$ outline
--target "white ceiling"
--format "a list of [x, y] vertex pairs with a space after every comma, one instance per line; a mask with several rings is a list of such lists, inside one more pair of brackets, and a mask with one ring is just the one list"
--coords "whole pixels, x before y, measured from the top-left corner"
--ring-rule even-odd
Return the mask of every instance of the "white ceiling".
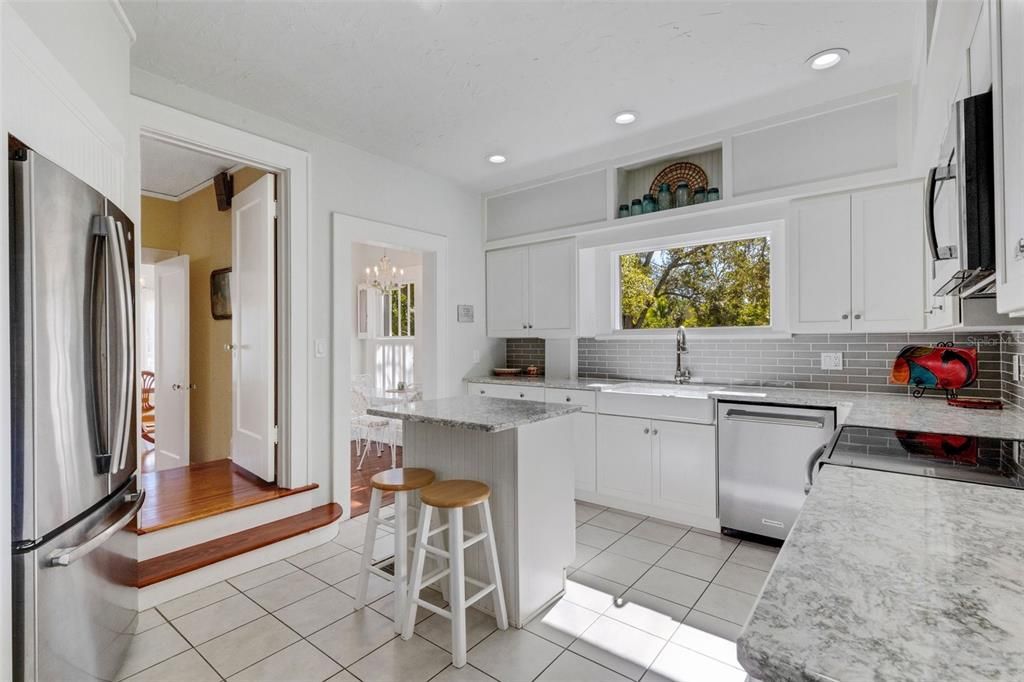
[[150, 138], [144, 136], [141, 141], [141, 183], [143, 191], [161, 195], [170, 198], [178, 198], [217, 175], [232, 168], [234, 164], [228, 160]]
[[[132, 53], [132, 65], [373, 152], [481, 188], [496, 187], [522, 169], [574, 153], [779, 93], [810, 93], [823, 101], [910, 79], [924, 32], [924, 0], [847, 0], [667, 2], [628, 1], [608, 2], [437, 2], [165, 2], [130, 0], [125, 8], [139, 36]], [[803, 63], [812, 53], [838, 45], [852, 52], [838, 68], [814, 73]], [[626, 129], [611, 124], [612, 113], [634, 108], [642, 118]], [[484, 158], [495, 151], [508, 155], [508, 165], [493, 167]]]

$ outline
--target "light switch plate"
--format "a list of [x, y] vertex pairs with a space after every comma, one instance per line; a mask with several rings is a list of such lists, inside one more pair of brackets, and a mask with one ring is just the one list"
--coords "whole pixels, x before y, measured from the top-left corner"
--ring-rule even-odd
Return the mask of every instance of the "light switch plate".
[[823, 352], [821, 355], [821, 370], [843, 370], [843, 354], [840, 352], [827, 353]]

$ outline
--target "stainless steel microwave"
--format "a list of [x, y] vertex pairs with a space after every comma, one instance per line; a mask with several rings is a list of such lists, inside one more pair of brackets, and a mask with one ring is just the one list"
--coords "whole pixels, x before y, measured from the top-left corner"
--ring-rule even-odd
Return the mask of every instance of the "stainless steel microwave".
[[926, 189], [926, 234], [935, 268], [949, 275], [938, 280], [939, 288], [933, 292], [935, 296], [958, 295], [965, 297], [994, 296], [996, 250], [994, 212], [993, 100], [991, 91], [958, 101], [955, 106], [955, 116], [941, 150], [939, 165], [929, 170]]

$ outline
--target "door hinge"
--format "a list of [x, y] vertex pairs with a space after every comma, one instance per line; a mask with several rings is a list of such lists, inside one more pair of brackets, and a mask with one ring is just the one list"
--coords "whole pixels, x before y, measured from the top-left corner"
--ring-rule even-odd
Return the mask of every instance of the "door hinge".
[[273, 206], [273, 215], [274, 219], [278, 219], [280, 218], [279, 211], [279, 205], [280, 207], [279, 201], [275, 200], [274, 199]]
[[279, 444], [279, 429], [277, 425], [272, 426], [272, 432], [273, 444]]

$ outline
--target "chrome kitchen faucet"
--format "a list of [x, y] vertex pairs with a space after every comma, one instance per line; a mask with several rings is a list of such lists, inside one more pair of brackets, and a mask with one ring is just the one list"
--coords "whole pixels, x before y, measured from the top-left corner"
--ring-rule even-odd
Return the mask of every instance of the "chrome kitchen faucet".
[[683, 354], [688, 352], [686, 340], [685, 327], [681, 325], [677, 328], [676, 340], [676, 367], [674, 379], [677, 384], [689, 383], [691, 378], [691, 372], [688, 367], [684, 369], [682, 366], [682, 358]]

